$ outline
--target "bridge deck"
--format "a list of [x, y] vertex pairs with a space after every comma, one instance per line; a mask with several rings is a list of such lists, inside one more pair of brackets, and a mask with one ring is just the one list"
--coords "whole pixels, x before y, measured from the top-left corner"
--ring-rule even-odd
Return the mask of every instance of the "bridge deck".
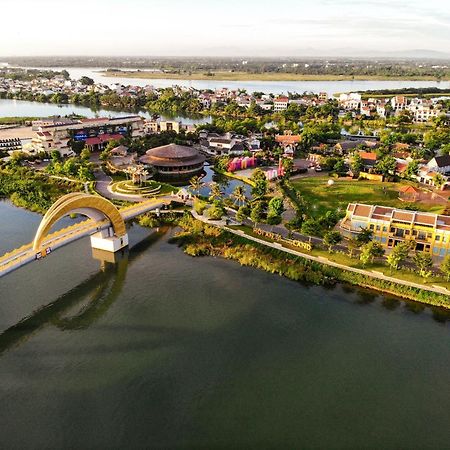
[[[43, 245], [44, 250], [48, 248], [52, 251], [70, 243], [83, 237], [88, 236], [102, 229], [109, 228], [110, 224], [108, 220], [97, 222], [89, 219], [84, 221], [64, 228], [47, 235]], [[29, 243], [0, 256], [0, 277], [17, 269], [37, 259], [36, 253], [33, 249], [33, 243]], [[124, 220], [126, 221], [145, 213], [151, 210], [159, 208], [171, 201], [166, 198], [153, 199], [140, 203], [134, 204], [119, 210]]]

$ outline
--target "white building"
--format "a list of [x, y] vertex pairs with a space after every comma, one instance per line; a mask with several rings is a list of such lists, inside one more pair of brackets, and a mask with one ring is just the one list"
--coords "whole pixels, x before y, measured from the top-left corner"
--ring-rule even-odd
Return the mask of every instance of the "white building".
[[287, 109], [289, 104], [289, 98], [284, 96], [281, 96], [274, 99], [274, 111], [277, 112], [283, 111]]
[[429, 172], [435, 172], [443, 174], [450, 173], [450, 155], [445, 155], [441, 156], [437, 156], [432, 159], [428, 162], [426, 166]]
[[362, 99], [361, 94], [355, 93], [342, 93], [344, 94], [340, 94], [339, 100], [339, 104], [343, 109], [348, 111], [355, 110], [359, 110], [361, 106]]

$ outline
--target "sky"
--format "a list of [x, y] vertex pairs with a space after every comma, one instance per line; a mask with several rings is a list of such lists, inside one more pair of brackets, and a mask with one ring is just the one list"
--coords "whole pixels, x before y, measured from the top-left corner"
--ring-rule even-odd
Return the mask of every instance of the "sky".
[[204, 0], [39, 0], [0, 0], [0, 13], [2, 17], [0, 29], [0, 56], [82, 55], [105, 56], [250, 56], [254, 57], [377, 54], [422, 49], [450, 53], [450, 0]]

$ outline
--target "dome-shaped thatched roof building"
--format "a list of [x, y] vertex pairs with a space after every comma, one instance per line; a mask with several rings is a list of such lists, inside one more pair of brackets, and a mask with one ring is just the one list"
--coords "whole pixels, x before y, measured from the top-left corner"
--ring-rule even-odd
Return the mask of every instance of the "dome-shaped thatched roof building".
[[174, 144], [170, 144], [148, 150], [145, 155], [139, 159], [141, 163], [147, 166], [151, 166], [155, 171], [158, 178], [175, 179], [187, 179], [199, 173], [203, 170], [205, 159], [195, 148]]

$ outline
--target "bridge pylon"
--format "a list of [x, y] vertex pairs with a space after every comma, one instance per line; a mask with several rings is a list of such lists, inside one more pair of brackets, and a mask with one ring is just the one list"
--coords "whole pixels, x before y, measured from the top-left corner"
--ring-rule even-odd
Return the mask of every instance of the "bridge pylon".
[[91, 243], [91, 247], [94, 249], [101, 250], [114, 253], [128, 246], [129, 241], [127, 232], [119, 237], [115, 235], [112, 226], [102, 230], [90, 236]]

